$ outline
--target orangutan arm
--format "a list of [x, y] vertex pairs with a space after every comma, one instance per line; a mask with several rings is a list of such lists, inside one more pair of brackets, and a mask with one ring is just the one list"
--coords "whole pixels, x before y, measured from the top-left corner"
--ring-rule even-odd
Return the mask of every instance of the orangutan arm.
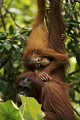
[[54, 71], [60, 67], [61, 67], [61, 64], [60, 64], [56, 62], [53, 62], [53, 61], [46, 67], [45, 68], [42, 72], [41, 70], [41, 73], [38, 74], [38, 76], [42, 81], [46, 82], [52, 79], [51, 77], [53, 72]]

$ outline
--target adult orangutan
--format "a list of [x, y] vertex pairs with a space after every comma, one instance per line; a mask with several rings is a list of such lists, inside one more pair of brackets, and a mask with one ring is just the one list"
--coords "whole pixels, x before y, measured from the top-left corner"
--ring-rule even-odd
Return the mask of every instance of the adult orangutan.
[[33, 72], [26, 72], [28, 73], [23, 73], [18, 77], [17, 84], [17, 97], [16, 97], [18, 105], [21, 105], [20, 95], [25, 95], [27, 98], [27, 96], [34, 97], [41, 105], [42, 103], [42, 110], [45, 114], [45, 120], [76, 120], [75, 115], [74, 117], [73, 109], [70, 103], [68, 96], [66, 92], [68, 87], [67, 86], [67, 85], [62, 82], [63, 81], [58, 80], [54, 77], [52, 77], [53, 81], [44, 82], [40, 80], [38, 76]]
[[46, 1], [44, 0], [37, 0], [38, 4], [38, 11], [36, 19], [34, 20], [33, 27], [32, 31], [27, 42], [27, 46], [24, 54], [23, 57], [24, 64], [28, 70], [35, 71], [36, 68], [39, 71], [41, 71], [39, 75], [38, 75], [41, 79], [41, 80], [45, 81], [50, 79], [51, 74], [53, 74], [58, 77], [59, 77], [61, 81], [62, 79], [64, 82], [65, 78], [65, 67], [68, 62], [68, 58], [65, 52], [64, 45], [63, 40], [64, 42], [64, 36], [63, 38], [64, 30], [64, 24], [63, 19], [61, 13], [61, 11], [60, 0], [50, 0], [50, 4], [49, 19], [49, 26], [48, 24], [49, 30], [49, 34], [47, 28], [45, 24], [44, 17], [45, 19], [46, 5]]

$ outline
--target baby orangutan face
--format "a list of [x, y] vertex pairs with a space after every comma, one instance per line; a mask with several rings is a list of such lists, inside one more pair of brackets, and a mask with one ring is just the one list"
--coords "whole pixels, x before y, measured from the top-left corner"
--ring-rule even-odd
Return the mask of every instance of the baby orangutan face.
[[26, 67], [28, 67], [32, 69], [37, 69], [44, 68], [48, 65], [50, 64], [50, 59], [44, 56], [40, 56], [39, 53], [35, 52], [33, 52], [32, 55], [28, 55], [26, 59], [27, 60], [23, 62], [26, 62], [24, 63]]

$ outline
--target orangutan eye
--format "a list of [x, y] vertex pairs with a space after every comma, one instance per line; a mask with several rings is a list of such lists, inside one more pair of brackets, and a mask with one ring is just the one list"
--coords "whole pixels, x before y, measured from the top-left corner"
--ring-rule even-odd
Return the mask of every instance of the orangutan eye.
[[37, 63], [40, 63], [41, 60], [39, 59], [38, 58]]
[[36, 55], [39, 54], [35, 51], [34, 50], [33, 55]]
[[36, 57], [36, 62], [39, 63], [41, 63], [41, 58], [39, 56], [37, 59]]
[[36, 68], [39, 68], [40, 66], [40, 64], [36, 64]]

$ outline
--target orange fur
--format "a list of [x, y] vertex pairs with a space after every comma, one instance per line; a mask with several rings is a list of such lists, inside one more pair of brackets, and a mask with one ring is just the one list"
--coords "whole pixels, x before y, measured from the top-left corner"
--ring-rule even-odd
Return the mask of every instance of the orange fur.
[[[46, 82], [40, 81], [40, 80], [36, 75], [34, 72], [25, 72], [27, 73], [22, 73], [19, 77], [17, 85], [17, 88], [20, 82], [25, 80], [26, 78], [31, 81], [31, 87], [32, 95], [30, 91], [30, 95], [28, 96], [36, 98], [39, 103], [42, 104], [42, 109], [45, 114], [45, 120], [76, 120], [75, 115], [74, 117], [73, 109], [70, 102], [66, 91], [67, 91], [68, 88], [66, 84], [65, 84], [61, 81], [58, 80], [54, 77], [51, 78], [55, 80], [51, 80], [54, 82], [48, 81], [50, 82]], [[26, 90], [25, 92], [27, 92]]]
[[46, 56], [48, 56], [56, 59], [61, 60], [67, 61], [68, 58], [66, 54], [61, 54], [55, 51], [54, 52], [54, 48], [52, 49], [50, 48], [48, 35], [48, 31], [45, 24], [44, 20], [45, 14], [45, 8], [46, 10], [45, 6], [46, 8], [45, 4], [45, 0], [38, 0], [38, 11], [36, 19], [34, 20], [33, 27], [32, 31], [27, 42], [27, 47], [24, 54], [23, 59], [26, 59], [27, 55], [32, 55], [33, 53], [33, 51], [37, 50], [35, 51], [39, 50], [41, 51], [41, 55]]
[[49, 43], [54, 50], [59, 53], [63, 53], [64, 55], [65, 51], [64, 43], [65, 39], [65, 26], [63, 17], [61, 13], [62, 12], [61, 9], [61, 0], [49, 0], [50, 2], [49, 17], [49, 21], [48, 25], [49, 31]]
[[[60, 49], [58, 44], [58, 46], [56, 45], [55, 44], [56, 39], [55, 41], [54, 36], [53, 36], [52, 40], [50, 37], [50, 35], [49, 37], [51, 31], [48, 32], [47, 27], [46, 27], [44, 19], [45, 17], [46, 6], [45, 5], [46, 1], [44, 0], [37, 0], [38, 2], [38, 11], [36, 19], [34, 20], [33, 27], [32, 31], [27, 42], [27, 46], [25, 52], [23, 56], [23, 60], [25, 64], [26, 67], [28, 68], [30, 65], [31, 58], [33, 58], [33, 52], [35, 51], [37, 53], [37, 57], [41, 56], [42, 57], [46, 57], [51, 59], [51, 64], [49, 64], [49, 65], [45, 67], [44, 71], [49, 75], [51, 74], [49, 73], [53, 71], [58, 68], [59, 68], [57, 72], [56, 70], [56, 72], [60, 73], [61, 80], [62, 79], [66, 79], [63, 77], [61, 77], [61, 73], [62, 74], [65, 74], [65, 67], [68, 62], [68, 57], [64, 51], [63, 49], [62, 51], [61, 47]], [[56, 48], [54, 46], [52, 49], [51, 44], [53, 44], [62, 52], [58, 52], [54, 49]], [[64, 44], [60, 42], [61, 40], [61, 39], [56, 42], [60, 41], [59, 42], [60, 44]], [[57, 17], [54, 14], [53, 12], [53, 17]], [[52, 25], [53, 28], [55, 25], [56, 23], [57, 25], [56, 20], [53, 27]], [[54, 6], [56, 7], [57, 6], [55, 2]], [[55, 19], [53, 18], [49, 21], [53, 22], [51, 20]], [[29, 59], [27, 62], [27, 58], [29, 57]], [[59, 34], [57, 31], [56, 34]], [[56, 27], [54, 28], [56, 31]], [[53, 33], [55, 32], [51, 33], [51, 34], [55, 34]], [[62, 67], [62, 71], [60, 70]], [[57, 29], [60, 27], [58, 26], [57, 26], [58, 28]], [[57, 3], [57, 4], [61, 4], [59, 3]], [[57, 36], [61, 37], [58, 35], [57, 35]], [[35, 69], [34, 66], [33, 69]], [[59, 72], [64, 72], [62, 73]], [[28, 62], [29, 60], [29, 64]], [[54, 67], [55, 65], [55, 69]], [[47, 68], [47, 72], [46, 70]], [[51, 24], [50, 25], [51, 27]]]

